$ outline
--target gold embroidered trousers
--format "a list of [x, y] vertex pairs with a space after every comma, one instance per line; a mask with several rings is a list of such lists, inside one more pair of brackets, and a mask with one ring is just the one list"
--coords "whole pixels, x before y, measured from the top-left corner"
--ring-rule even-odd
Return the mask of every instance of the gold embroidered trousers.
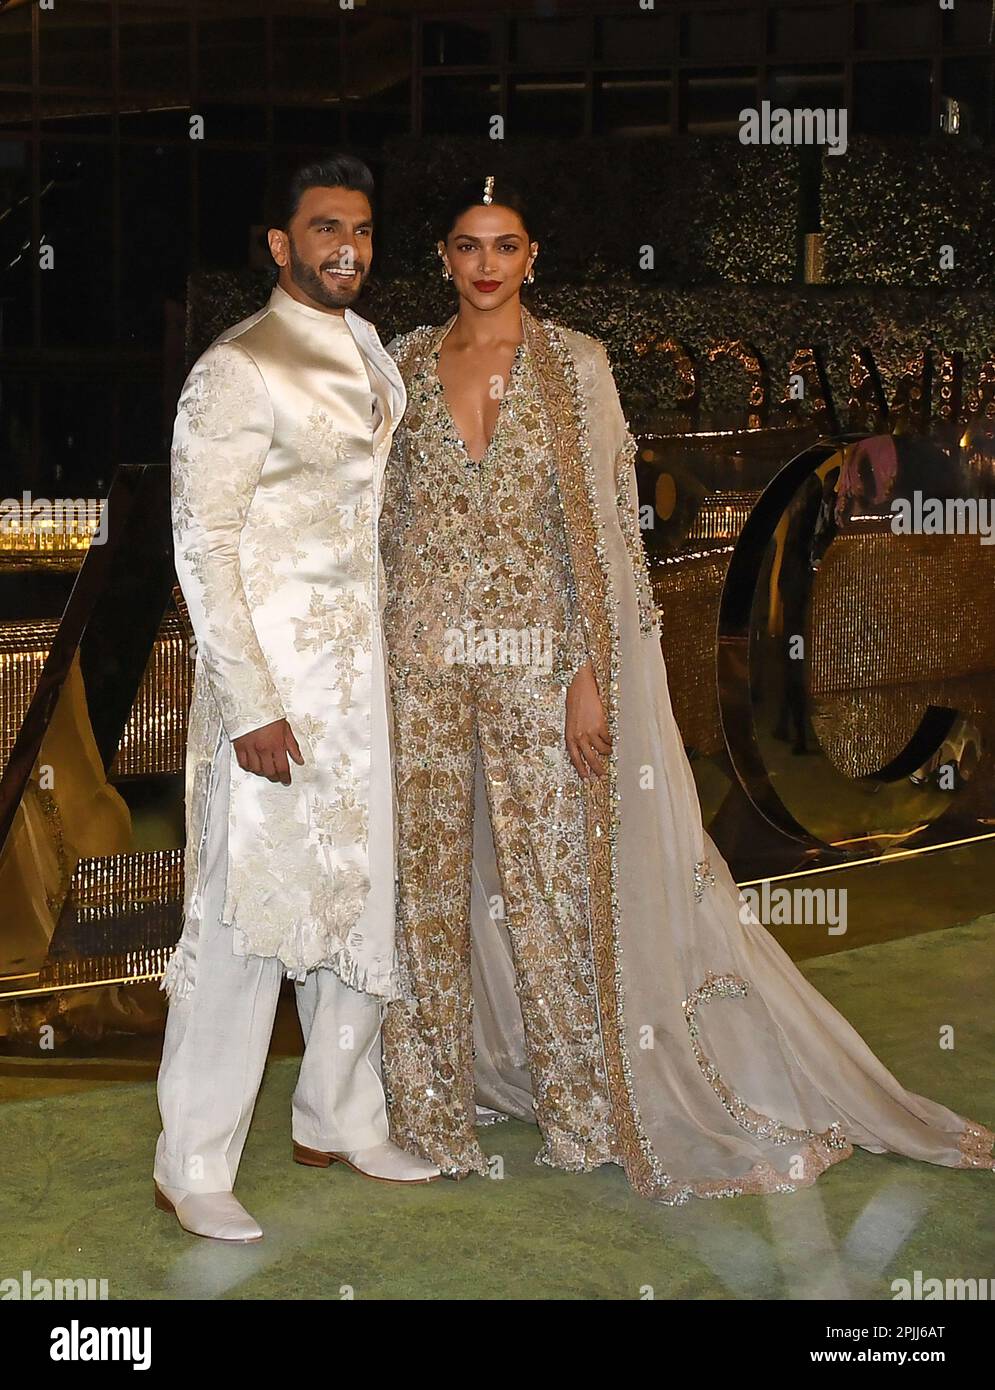
[[565, 689], [560, 682], [534, 669], [465, 664], [440, 672], [408, 668], [393, 675], [399, 827], [401, 941], [416, 1002], [390, 1004], [384, 1024], [384, 1080], [390, 1103], [392, 1135], [398, 1143], [431, 1159], [451, 1175], [489, 1171], [474, 1130], [470, 905], [475, 767], [479, 747], [503, 896], [491, 916], [503, 915], [512, 947], [536, 1116], [544, 1141], [537, 1160], [568, 1169], [586, 1169], [614, 1160], [613, 1139], [594, 987], [588, 918], [583, 786], [570, 763], [564, 744]]

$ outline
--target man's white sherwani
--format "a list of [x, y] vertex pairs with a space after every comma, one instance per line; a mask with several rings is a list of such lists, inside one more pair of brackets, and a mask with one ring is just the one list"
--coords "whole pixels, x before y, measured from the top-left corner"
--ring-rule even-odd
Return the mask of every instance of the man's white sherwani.
[[[264, 309], [222, 335], [195, 364], [180, 398], [172, 455], [175, 559], [198, 645], [187, 763], [187, 878], [184, 932], [163, 984], [173, 1001], [194, 989], [204, 900], [207, 822], [220, 777], [228, 777], [227, 879], [221, 921], [232, 929], [232, 948], [237, 955], [275, 957], [298, 980], [317, 967], [330, 967], [348, 986], [387, 999], [401, 994], [394, 947], [393, 882], [378, 885], [379, 911], [365, 910], [371, 882], [370, 845], [392, 866], [394, 841], [389, 749], [382, 746], [387, 705], [380, 617], [380, 561], [376, 537], [382, 478], [392, 432], [405, 407], [404, 385], [371, 325], [349, 310], [343, 316], [308, 307], [276, 287]], [[232, 739], [285, 717], [299, 742], [305, 766], [291, 765], [291, 787], [243, 771], [227, 753]]]
[[[195, 364], [179, 400], [172, 458], [176, 565], [198, 643], [187, 765], [187, 877], [184, 930], [163, 982], [171, 999], [157, 1088], [163, 1127], [155, 1150], [155, 1182], [172, 1191], [214, 1193], [232, 1190], [265, 1064], [283, 973], [293, 974], [305, 1049], [292, 1107], [292, 1138], [309, 1149], [340, 1152], [376, 1147], [388, 1139], [386, 1107], [379, 1069], [383, 1001], [401, 994], [394, 946], [395, 844], [388, 702], [380, 618], [381, 569], [376, 535], [385, 458], [406, 402], [402, 382], [372, 327], [349, 310], [341, 316], [305, 306], [277, 287], [264, 309], [221, 336]], [[239, 768], [231, 740], [285, 716], [300, 744], [305, 766], [291, 765], [292, 786], [274, 783]]]

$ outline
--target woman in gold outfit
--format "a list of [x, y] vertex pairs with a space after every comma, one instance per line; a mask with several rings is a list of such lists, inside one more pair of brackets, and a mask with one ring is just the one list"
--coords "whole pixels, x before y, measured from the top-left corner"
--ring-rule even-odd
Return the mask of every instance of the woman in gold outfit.
[[993, 1168], [993, 1132], [903, 1088], [755, 919], [702, 825], [694, 783], [673, 717], [638, 522], [632, 440], [601, 343], [530, 314], [519, 301], [539, 251], [521, 200], [490, 177], [456, 196], [437, 250], [459, 297], [457, 311], [444, 325], [418, 327], [390, 344], [409, 396], [391, 458], [380, 525], [387, 582], [386, 621], [395, 722], [400, 884], [399, 947], [408, 978], [408, 1000], [389, 1005], [384, 1028], [384, 1072], [394, 1140], [456, 1176], [489, 1171], [476, 1125], [503, 1114], [536, 1121], [543, 1137], [537, 1160], [574, 1171], [618, 1162], [638, 1193], [666, 1202], [798, 1189], [860, 1146], [953, 1167]]

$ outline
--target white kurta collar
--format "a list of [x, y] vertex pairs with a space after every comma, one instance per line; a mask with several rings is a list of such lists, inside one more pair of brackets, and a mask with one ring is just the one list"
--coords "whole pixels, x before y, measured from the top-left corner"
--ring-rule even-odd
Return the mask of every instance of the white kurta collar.
[[283, 317], [303, 316], [316, 324], [322, 322], [336, 327], [343, 322], [351, 333], [368, 369], [380, 407], [374, 438], [375, 449], [385, 440], [400, 421], [406, 405], [406, 392], [399, 372], [393, 360], [382, 345], [374, 325], [348, 307], [342, 316], [302, 303], [276, 284], [273, 288], [268, 307]]
[[283, 315], [299, 314], [316, 322], [323, 322], [337, 327], [345, 322], [345, 315], [310, 306], [297, 299], [282, 288], [279, 284], [275, 284], [271, 293], [269, 307], [273, 310]]

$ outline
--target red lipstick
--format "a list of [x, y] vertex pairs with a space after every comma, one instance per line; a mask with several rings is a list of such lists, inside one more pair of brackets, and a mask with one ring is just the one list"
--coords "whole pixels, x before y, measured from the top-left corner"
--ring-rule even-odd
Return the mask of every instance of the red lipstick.
[[483, 293], [488, 293], [493, 292], [500, 287], [501, 282], [482, 280], [473, 282], [474, 288]]

